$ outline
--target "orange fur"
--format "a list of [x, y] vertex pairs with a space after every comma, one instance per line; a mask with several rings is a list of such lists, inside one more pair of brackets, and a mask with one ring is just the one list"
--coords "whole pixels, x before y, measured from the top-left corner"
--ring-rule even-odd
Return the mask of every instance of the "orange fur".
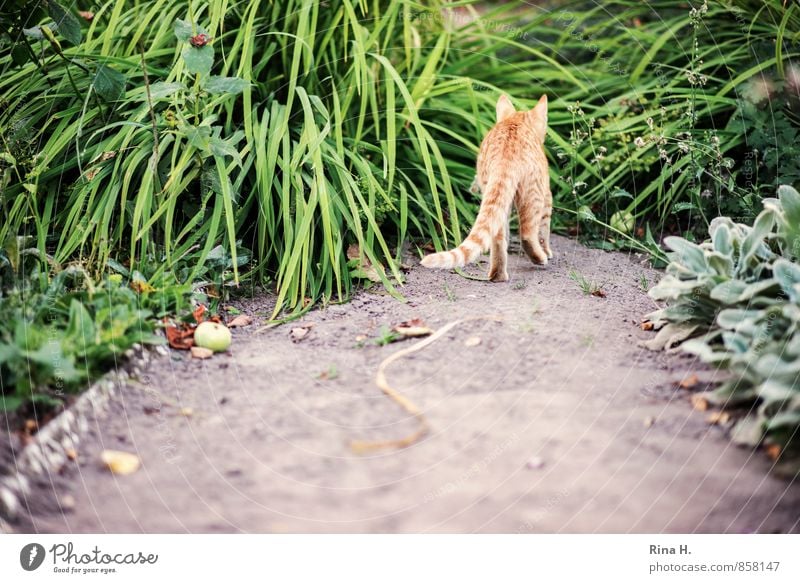
[[483, 251], [490, 250], [489, 280], [494, 281], [507, 281], [508, 224], [512, 201], [516, 206], [519, 216], [522, 248], [534, 263], [545, 265], [552, 254], [549, 243], [550, 219], [552, 211], [552, 196], [550, 190], [548, 164], [543, 145], [547, 126], [547, 98], [545, 94], [531, 111], [516, 112], [507, 96], [502, 95], [496, 104], [497, 123], [485, 136], [478, 155], [476, 184], [483, 194], [479, 213], [469, 234], [462, 244], [452, 250], [423, 257], [422, 265], [429, 268], [449, 269], [462, 266], [475, 260]]

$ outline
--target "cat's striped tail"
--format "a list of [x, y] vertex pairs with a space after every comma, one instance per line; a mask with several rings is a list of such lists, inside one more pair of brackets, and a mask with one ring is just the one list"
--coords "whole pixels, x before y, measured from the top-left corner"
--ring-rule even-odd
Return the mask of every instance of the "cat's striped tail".
[[508, 218], [506, 213], [510, 207], [515, 189], [512, 178], [507, 176], [501, 176], [489, 183], [484, 194], [479, 213], [469, 234], [459, 246], [449, 251], [428, 255], [422, 259], [421, 264], [426, 268], [447, 269], [463, 266], [474, 261], [485, 251], [489, 249], [493, 237], [503, 229]]

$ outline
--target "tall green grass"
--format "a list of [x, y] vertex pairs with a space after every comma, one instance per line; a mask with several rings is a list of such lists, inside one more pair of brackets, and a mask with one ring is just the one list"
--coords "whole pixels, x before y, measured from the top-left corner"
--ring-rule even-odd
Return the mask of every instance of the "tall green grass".
[[[5, 106], [2, 119], [8, 179], [3, 195], [0, 241], [13, 234], [36, 233], [40, 250], [52, 254], [56, 264], [77, 258], [99, 270], [111, 257], [131, 263], [162, 262], [166, 268], [188, 254], [200, 269], [211, 251], [221, 241], [233, 256], [234, 271], [238, 244], [254, 250], [254, 273], [276, 283], [280, 306], [303, 306], [305, 298], [345, 299], [352, 286], [345, 250], [355, 243], [389, 289], [401, 278], [396, 261], [399, 245], [410, 233], [432, 237], [437, 247], [454, 243], [468, 209], [456, 191], [471, 180], [469, 165], [475, 153], [475, 126], [489, 123], [491, 95], [474, 93], [469, 79], [442, 76], [438, 73], [448, 58], [452, 34], [443, 28], [421, 28], [409, 2], [337, 2], [323, 9], [318, 2], [197, 2], [156, 0], [132, 3], [107, 2], [84, 29], [82, 41], [58, 54], [46, 39], [29, 39], [40, 58], [15, 69], [8, 54], [3, 55], [0, 91]], [[192, 74], [181, 52], [197, 50], [174, 35], [175, 19], [186, 19], [212, 37], [214, 75], [245, 80], [241, 94], [213, 94], [202, 90], [203, 74]], [[126, 95], [110, 102], [100, 94], [93, 71], [103, 65], [125, 76]], [[470, 96], [444, 114], [424, 107], [431, 94], [443, 99], [450, 93]], [[440, 146], [442, 132], [457, 137]]]
[[[60, 48], [45, 35], [24, 37], [34, 58], [16, 65], [21, 31], [39, 22], [10, 23], [0, 53], [1, 241], [15, 235], [34, 235], [39, 251], [57, 266], [76, 259], [97, 273], [109, 264], [189, 280], [206, 277], [209, 257], [228, 256], [233, 284], [245, 276], [276, 287], [278, 308], [303, 309], [311, 300], [338, 301], [349, 296], [359, 264], [371, 263], [385, 288], [396, 294], [400, 249], [412, 237], [431, 241], [438, 249], [455, 243], [473, 218], [476, 200], [467, 194], [479, 141], [492, 122], [497, 93], [507, 91], [523, 107], [546, 91], [551, 97], [549, 148], [561, 229], [583, 217], [603, 226], [617, 210], [652, 221], [656, 228], [675, 221], [700, 222], [735, 203], [741, 214], [756, 203], [741, 173], [748, 136], [736, 122], [743, 114], [741, 88], [762, 73], [780, 79], [797, 53], [798, 9], [779, 2], [737, 2], [739, 13], [725, 3], [710, 3], [707, 14], [691, 17], [688, 6], [675, 2], [566, 3], [544, 10], [513, 2], [487, 8], [472, 1], [418, 3], [408, 0], [259, 1], [253, 0], [144, 0], [101, 3], [90, 22], [81, 22], [79, 43], [68, 25], [54, 31]], [[192, 47], [186, 38], [203, 30], [211, 39], [209, 47]], [[643, 246], [634, 233], [616, 239]], [[347, 260], [350, 246], [356, 244], [360, 258]], [[177, 18], [189, 24], [176, 36]]]
[[[708, 221], [721, 213], [751, 221], [760, 208], [759, 198], [774, 191], [775, 184], [800, 182], [800, 149], [793, 144], [800, 135], [800, 85], [797, 66], [800, 50], [800, 6], [779, 0], [690, 2], [658, 1], [643, 3], [622, 0], [611, 2], [567, 2], [532, 15], [508, 3], [467, 28], [480, 33], [473, 41], [474, 54], [457, 62], [453, 72], [480, 75], [478, 51], [500, 52], [500, 62], [486, 65], [486, 78], [501, 79], [521, 97], [534, 98], [542, 86], [559, 98], [550, 114], [550, 142], [556, 164], [556, 202], [581, 216], [595, 216], [606, 223], [615, 211], [627, 212], [656, 228], [704, 230]], [[503, 19], [510, 14], [514, 42], [509, 43], [509, 34], [492, 33], [481, 24]]]

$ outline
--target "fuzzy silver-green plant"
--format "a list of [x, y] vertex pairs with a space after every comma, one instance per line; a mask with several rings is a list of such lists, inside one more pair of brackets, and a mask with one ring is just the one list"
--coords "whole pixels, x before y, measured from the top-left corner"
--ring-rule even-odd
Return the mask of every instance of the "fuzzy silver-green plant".
[[654, 350], [678, 348], [700, 357], [702, 361], [729, 369], [732, 376], [709, 396], [719, 406], [758, 402], [756, 419], [740, 423], [733, 435], [737, 441], [756, 444], [764, 439], [783, 448], [796, 447], [800, 439], [800, 278], [800, 266], [796, 263], [800, 246], [800, 194], [791, 186], [780, 186], [777, 199], [764, 199], [764, 208], [752, 226], [738, 224], [725, 217], [714, 218], [709, 229], [710, 239], [698, 245], [679, 237], [666, 238], [665, 243], [672, 250], [665, 277], [648, 292], [653, 299], [668, 301], [668, 306], [646, 316], [660, 332], [645, 345]]

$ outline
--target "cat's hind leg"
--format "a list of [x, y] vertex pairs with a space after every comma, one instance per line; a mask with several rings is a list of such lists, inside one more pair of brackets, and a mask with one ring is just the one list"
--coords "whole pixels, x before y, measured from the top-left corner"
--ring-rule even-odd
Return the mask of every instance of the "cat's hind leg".
[[[544, 222], [544, 215], [542, 206], [537, 206], [534, 202], [527, 200], [521, 200], [519, 195], [517, 198], [517, 206], [519, 217], [520, 236], [522, 248], [530, 259], [537, 264], [546, 265], [551, 254], [548, 254], [549, 246], [549, 236], [543, 239], [540, 235]], [[547, 241], [547, 247], [543, 248], [542, 240]], [[547, 219], [547, 228], [549, 232], [549, 215]]]
[[539, 230], [539, 241], [543, 250], [548, 258], [553, 258], [553, 253], [550, 244], [550, 226], [552, 210], [548, 208], [544, 209]]
[[507, 269], [507, 254], [509, 239], [508, 217], [506, 212], [505, 225], [492, 237], [492, 244], [490, 250], [490, 268], [488, 276], [490, 281], [495, 282], [504, 282], [509, 280]]

